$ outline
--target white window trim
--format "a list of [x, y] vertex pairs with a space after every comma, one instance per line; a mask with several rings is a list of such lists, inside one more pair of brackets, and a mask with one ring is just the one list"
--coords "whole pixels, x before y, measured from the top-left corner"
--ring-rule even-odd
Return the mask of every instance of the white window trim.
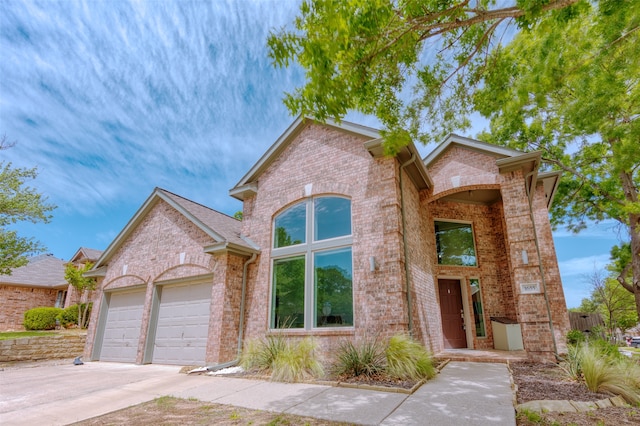
[[[444, 267], [467, 268], [480, 268], [479, 256], [477, 248], [476, 236], [474, 224], [472, 221], [459, 220], [443, 218], [434, 218], [432, 227], [434, 239], [436, 250], [435, 254], [436, 258], [436, 265]], [[476, 265], [456, 265], [442, 264], [438, 262], [437, 243], [435, 229], [435, 222], [447, 222], [454, 223], [467, 224], [471, 226], [472, 234], [473, 245], [476, 261]]]
[[[313, 203], [315, 199], [329, 197], [346, 199], [352, 202], [350, 197], [334, 194], [318, 194], [293, 203], [282, 209], [272, 219], [272, 230], [270, 270], [269, 303], [268, 325], [271, 332], [281, 332], [286, 329], [272, 327], [274, 295], [274, 261], [282, 259], [299, 256], [304, 256], [305, 262], [304, 321], [304, 327], [290, 330], [300, 332], [337, 330], [342, 331], [353, 330], [355, 326], [355, 304], [353, 275], [354, 265], [353, 242], [353, 217], [351, 208], [351, 234], [318, 241], [313, 240], [314, 234], [315, 214]], [[315, 269], [314, 254], [342, 249], [351, 247], [352, 295], [352, 326], [324, 327], [315, 327], [314, 316], [315, 288]], [[306, 203], [306, 221], [305, 238], [306, 242], [290, 246], [273, 248], [276, 232], [275, 221], [277, 217], [288, 209], [300, 203]]]

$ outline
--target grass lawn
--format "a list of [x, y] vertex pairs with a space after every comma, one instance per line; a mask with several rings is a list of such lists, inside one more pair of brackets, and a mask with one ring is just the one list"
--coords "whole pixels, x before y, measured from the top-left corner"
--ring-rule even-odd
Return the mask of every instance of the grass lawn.
[[36, 337], [50, 335], [57, 333], [54, 331], [13, 331], [11, 332], [0, 332], [0, 340], [7, 340], [28, 337]]

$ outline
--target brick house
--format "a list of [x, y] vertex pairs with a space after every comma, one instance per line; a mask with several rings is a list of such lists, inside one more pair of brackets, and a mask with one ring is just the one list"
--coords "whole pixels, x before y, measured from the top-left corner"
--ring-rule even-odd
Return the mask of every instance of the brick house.
[[[50, 254], [31, 257], [28, 264], [23, 267], [14, 269], [11, 275], [0, 275], [0, 331], [15, 330], [23, 330], [24, 313], [28, 310], [37, 307], [57, 307], [64, 308], [78, 303], [78, 298], [75, 294], [75, 289], [65, 280], [65, 269], [67, 262]], [[84, 247], [80, 247], [69, 262], [81, 267], [88, 261], [95, 262], [100, 256], [102, 251]], [[91, 301], [92, 295], [87, 294], [82, 299], [83, 304], [87, 299]]]
[[44, 254], [30, 258], [28, 264], [12, 271], [12, 275], [0, 275], [0, 331], [23, 330], [24, 313], [30, 309], [38, 307], [64, 307], [68, 284], [64, 277], [64, 269], [65, 261], [57, 258], [50, 254]]
[[[73, 264], [78, 268], [82, 268], [89, 262], [95, 264], [102, 254], [102, 251], [85, 247], [80, 247], [68, 262]], [[85, 294], [79, 295], [73, 286], [69, 284], [66, 295], [64, 307], [66, 307], [80, 303], [86, 303], [88, 299], [90, 302], [93, 297], [93, 292], [85, 292]]]
[[[517, 339], [531, 359], [548, 360], [565, 351], [564, 339], [569, 323], [547, 212], [559, 181], [559, 173], [539, 173], [540, 153], [524, 153], [453, 135], [423, 160], [413, 144], [403, 148], [395, 158], [383, 156], [382, 140], [376, 130], [347, 122], [321, 124], [299, 117], [228, 193], [243, 202], [242, 223], [158, 188], [101, 257], [91, 273], [100, 279], [85, 354], [88, 358], [143, 362], [218, 364], [235, 359], [244, 341], [278, 333], [297, 338], [314, 335], [327, 357], [341, 341], [408, 332], [435, 353], [457, 348], [488, 349], [501, 345], [504, 321], [517, 328]], [[197, 334], [200, 343], [188, 339]], [[189, 355], [197, 344], [197, 356]]]

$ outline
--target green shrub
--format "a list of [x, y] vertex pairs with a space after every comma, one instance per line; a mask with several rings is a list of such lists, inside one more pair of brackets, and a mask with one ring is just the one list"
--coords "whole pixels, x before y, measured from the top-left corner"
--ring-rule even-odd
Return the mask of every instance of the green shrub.
[[277, 354], [274, 360], [271, 379], [275, 381], [286, 382], [296, 382], [315, 377], [323, 376], [324, 372], [321, 364], [315, 356], [317, 344], [313, 338], [306, 338], [298, 342], [288, 341], [283, 350]]
[[569, 378], [576, 381], [580, 379], [582, 373], [580, 363], [580, 350], [581, 346], [577, 345], [569, 345], [568, 350], [566, 355], [559, 365], [562, 370], [567, 374]]
[[[67, 327], [75, 325], [78, 325], [79, 309], [83, 313], [86, 306], [86, 304], [76, 305], [78, 304], [67, 307], [58, 316], [59, 321], [62, 326]], [[81, 328], [87, 328], [92, 308], [92, 303], [89, 303], [85, 319], [85, 323], [81, 325]]]
[[311, 338], [306, 338], [298, 342], [291, 341], [280, 335], [274, 335], [262, 339], [250, 341], [242, 355], [240, 364], [245, 369], [271, 373], [271, 379], [275, 381], [294, 382], [317, 376], [322, 376], [324, 372], [321, 364], [316, 357], [317, 343]]
[[584, 342], [586, 339], [584, 333], [579, 330], [573, 329], [568, 332], [566, 336], [566, 342], [570, 345], [575, 345], [579, 343]]
[[333, 367], [334, 373], [338, 375], [357, 376], [363, 375], [369, 377], [377, 375], [385, 369], [385, 351], [383, 346], [379, 343], [377, 339], [367, 339], [356, 345], [349, 341], [343, 341], [340, 345], [337, 351], [337, 359]]
[[587, 388], [593, 392], [609, 392], [619, 395], [632, 404], [638, 404], [640, 400], [640, 365], [620, 355], [616, 348], [615, 352], [611, 351], [612, 345], [601, 340], [593, 340], [569, 348], [568, 359], [560, 365], [573, 378], [578, 379], [582, 378]]
[[629, 376], [629, 374], [639, 374], [638, 368], [634, 368], [633, 364], [627, 360], [615, 358], [603, 355], [599, 348], [584, 346], [582, 351], [581, 362], [585, 383], [589, 389], [594, 392], [601, 392], [606, 391], [621, 396], [628, 402], [632, 404], [636, 404], [640, 402], [640, 391], [637, 376]]
[[37, 307], [29, 310], [25, 312], [23, 324], [26, 330], [48, 330], [55, 329], [56, 325], [56, 317], [64, 310], [60, 308], [50, 307]]
[[394, 335], [389, 341], [388, 345], [385, 352], [386, 358], [386, 366], [385, 371], [392, 377], [404, 380], [415, 380], [428, 379], [435, 376], [436, 370], [433, 364], [430, 353], [419, 343], [411, 339], [408, 335]]
[[275, 335], [265, 337], [267, 338], [249, 341], [246, 348], [241, 357], [240, 365], [246, 370], [256, 369], [263, 372], [272, 370], [275, 360], [279, 353], [285, 350], [286, 345], [286, 341], [284, 337], [280, 335]]

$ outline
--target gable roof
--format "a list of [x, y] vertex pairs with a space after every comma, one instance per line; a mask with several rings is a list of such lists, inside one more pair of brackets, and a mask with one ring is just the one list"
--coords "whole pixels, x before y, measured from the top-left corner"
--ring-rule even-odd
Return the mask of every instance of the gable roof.
[[6, 284], [23, 287], [50, 288], [59, 288], [63, 289], [68, 287], [68, 283], [65, 279], [64, 274], [66, 262], [53, 256], [52, 254], [44, 254], [36, 256], [30, 258], [28, 264], [12, 271], [12, 275], [0, 275], [0, 284]]
[[80, 247], [72, 257], [71, 256], [70, 262], [81, 262], [86, 261], [95, 262], [99, 259], [103, 252], [102, 250], [98, 250], [84, 247]]
[[[299, 116], [285, 131], [233, 188], [229, 190], [229, 195], [242, 201], [247, 197], [256, 193], [258, 189], [257, 182], [260, 176], [282, 153], [291, 143], [308, 125], [315, 123], [369, 139], [364, 145], [375, 159], [382, 155], [382, 141], [380, 132], [376, 129], [345, 121], [338, 123], [330, 119], [323, 123], [318, 121], [311, 117]], [[427, 187], [432, 184], [425, 170], [419, 161], [410, 165], [411, 168], [420, 168], [424, 169], [410, 173], [411, 178], [421, 179], [425, 180], [424, 185], [418, 183], [418, 187]], [[415, 145], [411, 144], [404, 148], [397, 156], [398, 160], [402, 163], [418, 154]]]
[[[163, 189], [156, 187], [152, 193], [143, 204], [98, 260], [92, 269], [93, 272], [106, 265], [115, 252], [119, 249], [133, 231], [142, 221], [154, 206], [161, 200], [168, 204], [188, 219], [201, 230], [215, 241], [213, 245], [202, 248], [208, 253], [216, 253], [224, 251], [231, 251], [244, 255], [248, 255], [259, 252], [259, 248], [248, 239], [241, 236], [241, 221]], [[86, 276], [93, 276], [97, 274], [89, 272]]]
[[423, 160], [428, 168], [433, 163], [452, 146], [459, 146], [494, 156], [498, 158], [507, 158], [519, 156], [525, 153], [509, 148], [496, 145], [457, 135], [452, 133], [447, 136], [448, 137], [423, 159]]
[[447, 151], [452, 147], [457, 146], [490, 155], [496, 158], [496, 163], [501, 173], [522, 169], [525, 178], [525, 182], [530, 200], [533, 196], [533, 190], [537, 184], [544, 184], [546, 202], [549, 209], [558, 186], [560, 174], [559, 172], [538, 173], [541, 162], [541, 151], [525, 152], [484, 142], [454, 134], [450, 134], [440, 145], [424, 158], [424, 162], [427, 167], [433, 164]]

